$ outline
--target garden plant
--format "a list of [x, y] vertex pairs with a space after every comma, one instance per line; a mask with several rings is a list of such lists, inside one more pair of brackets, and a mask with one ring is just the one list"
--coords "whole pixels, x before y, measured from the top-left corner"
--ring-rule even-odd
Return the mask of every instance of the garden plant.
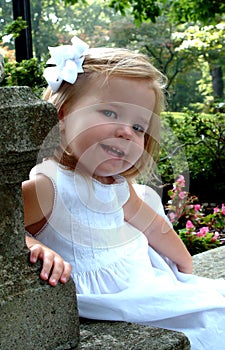
[[206, 251], [220, 246], [224, 243], [225, 231], [225, 205], [217, 206], [213, 208], [207, 208], [206, 206], [199, 204], [198, 198], [184, 190], [185, 186], [185, 179], [183, 175], [180, 175], [174, 183], [173, 188], [168, 191], [168, 194], [170, 198], [166, 206], [166, 210], [169, 218], [175, 229], [191, 254], [192, 255]]

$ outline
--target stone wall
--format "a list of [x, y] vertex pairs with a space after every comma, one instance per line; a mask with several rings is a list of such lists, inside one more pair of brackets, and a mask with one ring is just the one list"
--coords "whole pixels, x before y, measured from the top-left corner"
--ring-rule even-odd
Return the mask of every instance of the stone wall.
[[[28, 178], [30, 169], [36, 164], [38, 153], [42, 147], [43, 153], [48, 153], [58, 140], [57, 136], [53, 137], [47, 137], [50, 130], [55, 130], [54, 126], [57, 121], [57, 113], [51, 104], [41, 101], [34, 96], [29, 88], [23, 87], [13, 87], [9, 88], [0, 88], [0, 190], [0, 272], [0, 300], [1, 308], [0, 327], [1, 331], [0, 344], [0, 350], [31, 350], [48, 349], [55, 350], [76, 348], [79, 341], [79, 322], [77, 310], [75, 287], [73, 282], [53, 288], [46, 282], [39, 281], [40, 265], [31, 266], [28, 261], [28, 251], [25, 247], [24, 237], [23, 208], [21, 189], [21, 182]], [[43, 146], [43, 139], [48, 138], [48, 143]]]

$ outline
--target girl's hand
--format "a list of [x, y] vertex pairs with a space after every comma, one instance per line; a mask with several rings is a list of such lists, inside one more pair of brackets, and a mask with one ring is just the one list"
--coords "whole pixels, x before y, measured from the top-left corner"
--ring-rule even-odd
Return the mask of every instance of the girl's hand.
[[71, 265], [67, 262], [59, 255], [55, 252], [39, 242], [32, 237], [27, 236], [26, 239], [27, 245], [30, 251], [30, 263], [36, 263], [39, 259], [42, 260], [43, 266], [42, 264], [42, 269], [39, 277], [43, 280], [47, 280], [51, 286], [56, 286], [58, 282], [65, 283], [68, 281], [71, 274]]

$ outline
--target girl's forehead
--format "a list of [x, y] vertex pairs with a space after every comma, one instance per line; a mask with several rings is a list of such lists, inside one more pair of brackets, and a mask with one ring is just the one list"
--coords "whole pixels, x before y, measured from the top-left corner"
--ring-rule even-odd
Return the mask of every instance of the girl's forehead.
[[154, 110], [155, 102], [155, 94], [149, 80], [143, 79], [128, 78], [114, 77], [110, 77], [106, 79], [101, 78], [89, 86], [85, 93], [83, 97], [84, 102], [98, 103], [114, 103], [112, 102], [120, 103], [118, 102], [139, 106], [152, 111]]

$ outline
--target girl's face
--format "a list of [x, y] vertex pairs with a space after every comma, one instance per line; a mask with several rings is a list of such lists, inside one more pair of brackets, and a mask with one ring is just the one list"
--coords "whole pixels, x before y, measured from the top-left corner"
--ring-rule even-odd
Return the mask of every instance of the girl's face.
[[155, 95], [153, 90], [149, 88], [149, 82], [145, 80], [130, 79], [124, 78], [113, 77], [108, 79], [107, 83], [101, 88], [94, 84], [90, 87], [84, 95], [71, 107], [68, 115], [64, 115], [61, 122], [62, 140], [63, 145], [77, 158], [79, 164], [89, 175], [98, 177], [100, 181], [108, 183], [110, 178], [114, 175], [121, 173], [133, 166], [141, 156], [144, 150], [144, 135], [147, 130], [155, 103]]

